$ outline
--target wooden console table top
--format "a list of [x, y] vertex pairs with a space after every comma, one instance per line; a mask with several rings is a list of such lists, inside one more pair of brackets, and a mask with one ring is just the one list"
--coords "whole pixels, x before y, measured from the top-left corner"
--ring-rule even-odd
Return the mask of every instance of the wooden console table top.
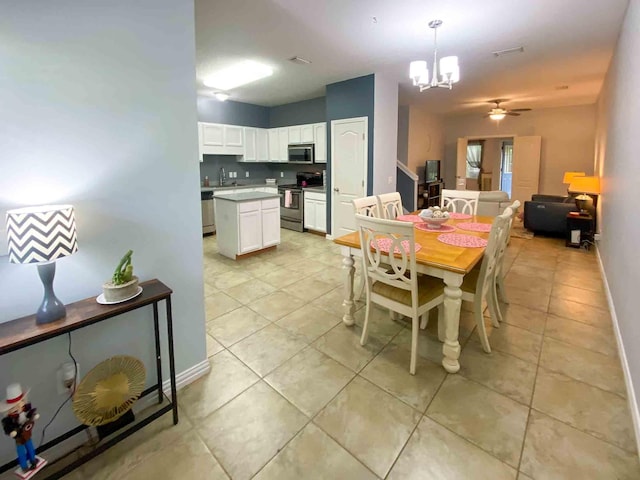
[[101, 321], [156, 302], [169, 297], [173, 293], [171, 289], [156, 278], [139, 284], [144, 289], [138, 297], [122, 303], [110, 305], [97, 304], [96, 297], [90, 297], [83, 300], [66, 305], [66, 317], [57, 321], [40, 325], [36, 324], [35, 314], [20, 318], [0, 324], [0, 355], [8, 353]]

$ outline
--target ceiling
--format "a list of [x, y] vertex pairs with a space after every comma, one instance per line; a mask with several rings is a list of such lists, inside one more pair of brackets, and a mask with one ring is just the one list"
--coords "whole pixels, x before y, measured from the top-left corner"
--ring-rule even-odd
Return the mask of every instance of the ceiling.
[[[507, 108], [541, 108], [594, 103], [597, 97], [621, 26], [628, 0], [415, 0], [195, 0], [198, 94], [211, 95], [211, 89], [203, 86], [202, 81], [209, 73], [244, 59], [260, 60], [276, 69], [273, 76], [230, 91], [233, 100], [267, 106], [274, 106], [324, 95], [326, 84], [380, 72], [398, 80], [400, 104], [420, 105], [432, 112], [442, 114], [481, 112], [490, 108], [486, 101], [495, 98], [511, 99], [503, 105]], [[438, 89], [418, 93], [408, 78], [409, 61], [425, 59], [432, 70], [433, 32], [426, 26], [431, 19], [441, 19], [445, 23], [438, 31], [439, 57], [458, 54], [462, 79], [452, 90]], [[524, 45], [524, 53], [494, 58], [491, 52]], [[312, 61], [311, 65], [298, 65], [286, 60], [296, 55]], [[569, 89], [556, 89], [565, 84]]]

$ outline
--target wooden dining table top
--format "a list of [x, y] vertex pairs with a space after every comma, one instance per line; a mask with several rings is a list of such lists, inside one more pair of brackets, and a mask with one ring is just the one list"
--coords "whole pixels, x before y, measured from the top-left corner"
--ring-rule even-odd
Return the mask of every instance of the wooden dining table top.
[[[461, 247], [450, 245], [441, 242], [436, 238], [442, 233], [437, 230], [429, 231], [414, 228], [415, 236], [415, 242], [421, 245], [421, 249], [416, 252], [416, 263], [423, 265], [430, 266], [458, 273], [465, 274], [472, 270], [475, 265], [482, 259], [486, 247]], [[359, 233], [356, 231], [334, 239], [335, 244], [360, 249]], [[469, 219], [450, 219], [443, 225], [453, 225], [470, 222], [492, 224], [495, 217], [476, 215]], [[456, 229], [455, 233], [475, 236], [488, 239], [489, 233], [471, 231]]]

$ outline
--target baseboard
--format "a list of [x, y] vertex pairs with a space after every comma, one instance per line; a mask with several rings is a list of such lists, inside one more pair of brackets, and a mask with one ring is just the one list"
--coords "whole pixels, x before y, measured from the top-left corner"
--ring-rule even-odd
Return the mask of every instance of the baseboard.
[[[208, 359], [205, 359], [182, 372], [176, 375], [176, 386], [178, 390], [197, 380], [208, 373], [210, 369], [210, 364]], [[169, 378], [163, 382], [163, 390], [169, 397], [171, 392], [170, 382]]]
[[633, 386], [633, 381], [631, 376], [624, 345], [622, 339], [616, 312], [605, 271], [597, 244], [596, 245], [596, 251], [600, 269], [604, 284], [605, 292], [611, 316], [615, 336], [617, 344], [627, 392], [627, 397], [633, 424], [638, 454], [640, 455], [640, 411], [639, 407]]

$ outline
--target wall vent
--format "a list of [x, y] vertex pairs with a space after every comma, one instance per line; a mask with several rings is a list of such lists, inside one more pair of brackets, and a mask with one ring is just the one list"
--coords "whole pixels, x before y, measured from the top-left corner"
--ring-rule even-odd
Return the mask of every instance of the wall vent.
[[522, 46], [518, 46], [520, 47], [516, 47], [497, 51], [492, 52], [492, 54], [496, 57], [504, 56], [507, 55], [511, 54], [522, 53], [524, 52], [524, 47]]
[[295, 56], [288, 59], [290, 61], [293, 63], [303, 65], [307, 65], [312, 63], [311, 61], [304, 58], [297, 56]]

